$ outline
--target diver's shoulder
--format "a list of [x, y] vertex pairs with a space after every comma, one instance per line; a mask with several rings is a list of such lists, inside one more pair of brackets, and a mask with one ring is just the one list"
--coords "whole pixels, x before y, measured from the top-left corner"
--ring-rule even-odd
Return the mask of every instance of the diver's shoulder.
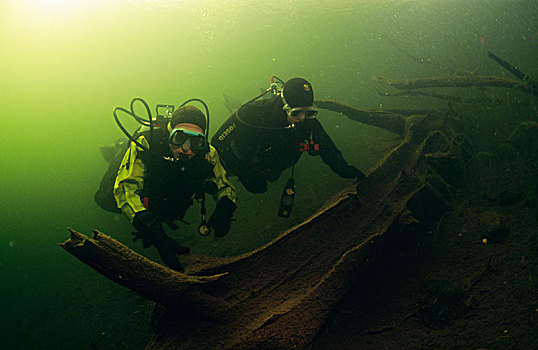
[[260, 116], [265, 117], [269, 117], [274, 113], [275, 109], [279, 109], [278, 104], [281, 99], [274, 98], [268, 99], [263, 99], [254, 101], [245, 105], [239, 112], [243, 118], [255, 118], [259, 121]]

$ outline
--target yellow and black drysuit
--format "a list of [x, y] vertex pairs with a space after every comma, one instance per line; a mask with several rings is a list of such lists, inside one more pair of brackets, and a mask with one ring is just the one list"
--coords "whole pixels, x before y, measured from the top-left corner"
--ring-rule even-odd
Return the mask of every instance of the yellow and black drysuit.
[[168, 142], [169, 131], [165, 128], [156, 128], [150, 135], [149, 131], [140, 134], [136, 140], [147, 149], [143, 149], [132, 142], [124, 156], [115, 180], [113, 192], [117, 205], [138, 230], [145, 246], [155, 245], [167, 265], [173, 268], [182, 269], [176, 265], [175, 254], [182, 254], [188, 252], [187, 248], [182, 247], [163, 233], [161, 222], [172, 222], [183, 217], [195, 198], [199, 198], [206, 191], [212, 194], [217, 203], [215, 210], [207, 224], [215, 230], [215, 236], [222, 236], [228, 233], [232, 216], [235, 209], [236, 191], [234, 187], [227, 179], [225, 170], [214, 147], [208, 145], [208, 152], [199, 152], [192, 159], [183, 161], [174, 160]]

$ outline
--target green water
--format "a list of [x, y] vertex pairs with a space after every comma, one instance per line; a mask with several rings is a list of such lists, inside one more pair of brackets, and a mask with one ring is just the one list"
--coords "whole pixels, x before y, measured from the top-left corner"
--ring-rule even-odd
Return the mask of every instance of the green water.
[[[111, 115], [114, 106], [128, 107], [132, 97], [144, 97], [152, 106], [158, 103], [178, 104], [192, 96], [206, 100], [211, 112], [212, 132], [229, 116], [221, 98], [222, 92], [245, 101], [257, 95], [274, 74], [285, 80], [299, 75], [313, 84], [316, 99], [333, 99], [363, 109], [399, 107], [441, 107], [445, 102], [422, 98], [385, 98], [377, 93], [387, 88], [370, 79], [379, 75], [394, 78], [415, 78], [450, 74], [445, 67], [461, 72], [503, 76], [510, 75], [485, 55], [489, 49], [537, 79], [538, 3], [532, 0], [460, 1], [388, 1], [317, 1], [191, 0], [177, 1], [3, 0], [0, 4], [0, 91], [2, 190], [0, 205], [0, 342], [5, 349], [90, 349], [94, 343], [101, 349], [142, 348], [150, 336], [145, 301], [101, 276], [57, 246], [68, 238], [67, 225], [87, 235], [95, 228], [111, 235], [153, 259], [159, 259], [154, 251], [130, 242], [131, 227], [123, 217], [101, 211], [92, 199], [106, 165], [97, 148], [122, 136]], [[253, 196], [239, 186], [237, 220], [228, 236], [220, 240], [198, 237], [195, 231], [199, 217], [199, 206], [192, 206], [186, 219], [193, 222], [174, 236], [197, 253], [223, 256], [240, 254], [268, 242], [286, 228], [301, 221], [350, 181], [337, 178], [319, 159], [304, 157], [296, 168], [297, 196], [293, 215], [288, 221], [276, 217], [278, 201], [287, 173], [266, 194]], [[395, 142], [395, 135], [346, 119], [334, 113], [321, 112], [319, 119], [349, 162], [367, 172]], [[408, 54], [425, 61], [420, 64]]]

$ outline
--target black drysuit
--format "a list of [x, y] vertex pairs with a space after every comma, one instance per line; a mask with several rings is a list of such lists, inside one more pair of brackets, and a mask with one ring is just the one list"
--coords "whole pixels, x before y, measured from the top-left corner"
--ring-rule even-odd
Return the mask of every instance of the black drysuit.
[[310, 154], [319, 154], [327, 165], [342, 178], [364, 178], [364, 173], [347, 163], [340, 152], [325, 131], [317, 119], [306, 120], [290, 127], [285, 114], [282, 101], [278, 95], [269, 99], [263, 99], [243, 105], [238, 111], [233, 113], [219, 129], [211, 140], [211, 144], [216, 148], [229, 175], [237, 175], [240, 181], [251, 193], [264, 193], [267, 189], [267, 181], [274, 181], [278, 179], [282, 171], [297, 163], [302, 153], [310, 148]]

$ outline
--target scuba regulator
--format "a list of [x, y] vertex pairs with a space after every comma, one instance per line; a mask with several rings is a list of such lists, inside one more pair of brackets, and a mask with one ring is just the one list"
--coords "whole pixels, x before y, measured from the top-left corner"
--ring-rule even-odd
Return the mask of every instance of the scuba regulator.
[[174, 109], [174, 105], [164, 104], [157, 104], [156, 107], [156, 112], [155, 125], [159, 126], [160, 127], [166, 127], [168, 123], [171, 119]]

